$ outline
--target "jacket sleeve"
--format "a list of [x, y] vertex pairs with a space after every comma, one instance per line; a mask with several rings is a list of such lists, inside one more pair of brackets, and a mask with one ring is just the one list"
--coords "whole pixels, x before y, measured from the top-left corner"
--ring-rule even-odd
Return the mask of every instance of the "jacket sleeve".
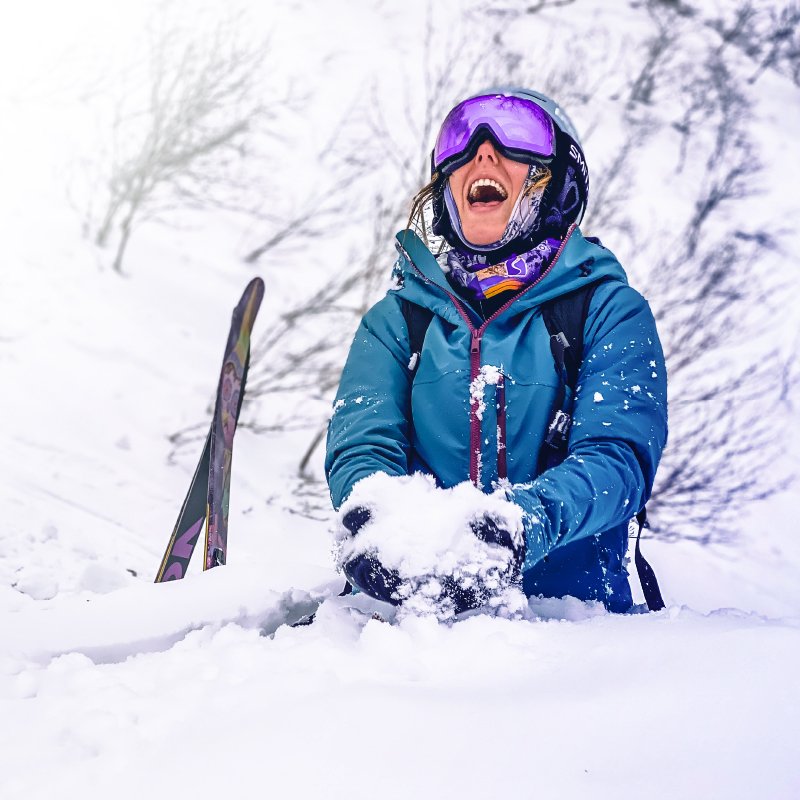
[[357, 481], [377, 472], [384, 472], [390, 475], [404, 475], [408, 473], [410, 401], [412, 374], [408, 367], [410, 352], [406, 324], [401, 312], [398, 298], [390, 293], [373, 307], [363, 318], [354, 338], [341, 378], [328, 431], [325, 468], [333, 505], [338, 509], [348, 496]]
[[524, 509], [528, 549], [524, 569], [530, 568], [554, 548], [609, 529], [628, 521], [647, 503], [667, 436], [667, 391], [665, 362], [652, 313], [643, 296], [625, 284], [606, 282], [596, 289], [585, 326], [583, 359], [576, 390], [573, 418], [567, 458], [530, 483], [511, 487], [509, 496]]

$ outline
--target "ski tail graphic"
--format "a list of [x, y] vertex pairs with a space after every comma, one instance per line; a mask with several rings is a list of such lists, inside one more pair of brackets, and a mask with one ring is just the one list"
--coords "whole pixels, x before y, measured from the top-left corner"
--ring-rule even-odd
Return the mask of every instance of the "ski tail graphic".
[[[157, 574], [155, 582], [180, 579], [185, 575], [197, 538], [206, 519], [207, 505], [207, 493], [211, 431], [209, 431], [200, 459]], [[191, 532], [194, 537], [186, 535]]]
[[206, 523], [204, 570], [225, 563], [227, 554], [227, 535], [233, 438], [243, 398], [250, 357], [250, 341], [252, 330], [264, 293], [264, 282], [256, 277], [248, 285], [234, 310], [217, 391], [214, 415], [200, 460], [159, 569], [155, 582], [179, 579], [184, 577], [202, 527]]

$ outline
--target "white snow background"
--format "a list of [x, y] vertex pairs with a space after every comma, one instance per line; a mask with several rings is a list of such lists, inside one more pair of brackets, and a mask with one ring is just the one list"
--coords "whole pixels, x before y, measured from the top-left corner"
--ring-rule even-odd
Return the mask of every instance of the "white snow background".
[[[335, 598], [343, 583], [334, 568], [330, 512], [315, 520], [295, 513], [294, 476], [312, 430], [263, 437], [243, 428], [237, 434], [234, 454], [228, 566], [159, 586], [151, 583], [196, 463], [198, 447], [171, 458], [170, 434], [207, 419], [230, 317], [241, 290], [256, 273], [268, 281], [256, 339], [301, 288], [325, 270], [324, 247], [347, 247], [339, 236], [298, 251], [287, 247], [254, 268], [240, 256], [259, 233], [232, 214], [185, 215], [135, 231], [122, 278], [109, 269], [109, 255], [82, 236], [80, 210], [67, 194], [76, 162], [91, 156], [98, 138], [96, 104], [109, 90], [104, 80], [131, 56], [151, 4], [79, 2], [8, 4], [0, 32], [0, 583], [0, 798], [341, 798], [365, 795], [389, 798], [795, 798], [800, 796], [800, 550], [796, 488], [748, 511], [740, 538], [727, 547], [645, 541], [669, 608], [657, 614], [608, 615], [601, 607], [572, 600], [531, 600], [528, 620], [472, 615], [449, 626], [413, 614], [397, 621], [389, 608], [363, 597]], [[314, 183], [314, 159], [346, 107], [375, 74], [389, 90], [403, 65], [414, 58], [428, 4], [337, 0], [252, 5], [253, 34], [274, 37], [276, 81], [292, 82], [308, 114], [298, 112], [274, 147], [275, 207], [291, 205], [294, 190]], [[757, 109], [768, 179], [759, 212], [796, 225], [800, 92], [789, 80], [767, 73]], [[542, 34], [568, 28], [580, 37], [602, 22], [623, 44], [640, 36], [641, 15], [617, 0], [579, 2], [536, 19]], [[775, 261], [786, 286], [785, 338], [798, 337], [796, 260]], [[313, 626], [286, 626], [317, 608]], [[800, 465], [792, 449], [777, 471]], [[787, 443], [799, 442], [797, 428], [785, 431]], [[461, 7], [442, 3], [456, 19]]]

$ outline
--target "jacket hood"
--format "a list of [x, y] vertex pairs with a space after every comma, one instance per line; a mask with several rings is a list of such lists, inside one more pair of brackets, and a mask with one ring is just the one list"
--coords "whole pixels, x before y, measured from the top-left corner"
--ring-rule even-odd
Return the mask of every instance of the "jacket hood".
[[[573, 225], [567, 232], [559, 252], [543, 275], [533, 284], [518, 295], [512, 306], [515, 312], [523, 311], [570, 292], [588, 283], [611, 279], [627, 285], [627, 277], [617, 258], [596, 239], [585, 239], [577, 226]], [[403, 230], [397, 234], [398, 261], [395, 267], [395, 275], [400, 285], [397, 292], [409, 301], [428, 308], [445, 319], [457, 323], [460, 317], [450, 298], [455, 294], [436, 258], [415, 233]], [[468, 304], [462, 302], [473, 317], [477, 318]]]

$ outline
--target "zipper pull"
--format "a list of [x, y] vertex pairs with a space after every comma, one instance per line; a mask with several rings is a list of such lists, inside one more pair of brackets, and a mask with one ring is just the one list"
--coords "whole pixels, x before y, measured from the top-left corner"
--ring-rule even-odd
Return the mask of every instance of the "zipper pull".
[[473, 329], [471, 337], [471, 345], [470, 350], [471, 354], [481, 353], [480, 352], [481, 339], [482, 333], [480, 329]]

